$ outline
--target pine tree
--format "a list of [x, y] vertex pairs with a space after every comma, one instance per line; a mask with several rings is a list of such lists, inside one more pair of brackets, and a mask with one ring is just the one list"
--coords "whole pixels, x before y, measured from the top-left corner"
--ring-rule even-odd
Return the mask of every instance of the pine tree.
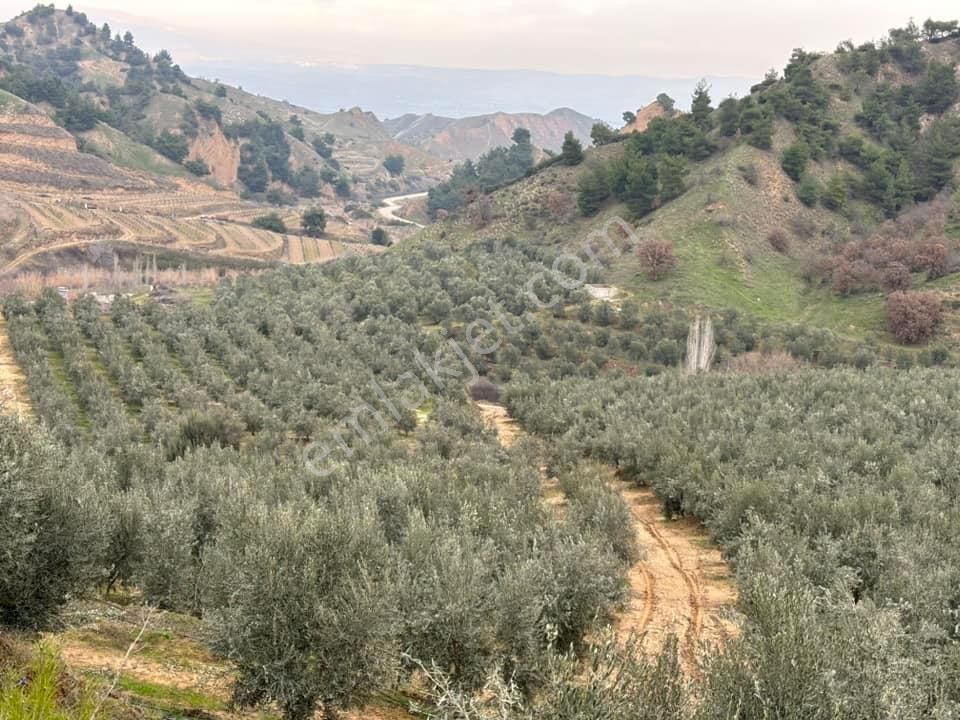
[[809, 159], [809, 152], [807, 147], [802, 141], [797, 141], [790, 145], [785, 151], [782, 158], [781, 166], [788, 176], [795, 181], [799, 182], [805, 171], [806, 166]]
[[757, 104], [750, 98], [746, 98], [741, 105], [740, 122], [740, 130], [747, 139], [748, 143], [758, 148], [768, 150], [772, 147], [773, 127], [772, 119], [762, 107]]
[[824, 190], [821, 200], [824, 206], [833, 211], [840, 211], [844, 209], [848, 201], [849, 189], [849, 182], [844, 172], [838, 172], [831, 177]]
[[917, 192], [917, 181], [910, 163], [905, 159], [901, 159], [897, 172], [894, 178], [893, 191], [895, 207], [897, 211], [901, 210], [912, 203]]
[[611, 191], [610, 179], [606, 170], [603, 166], [598, 165], [589, 168], [581, 174], [578, 180], [578, 187], [577, 204], [582, 215], [587, 216], [595, 214], [606, 200], [610, 197]]
[[678, 155], [672, 155], [664, 157], [660, 164], [659, 172], [661, 187], [661, 196], [664, 202], [677, 198], [686, 191], [685, 178], [688, 172], [686, 158]]
[[697, 85], [694, 91], [691, 106], [691, 117], [693, 121], [701, 130], [706, 131], [710, 129], [711, 125], [711, 112], [712, 114], [711, 99], [709, 93], [709, 86], [705, 80], [701, 80]]
[[562, 163], [569, 166], [580, 164], [583, 160], [583, 153], [582, 146], [579, 140], [575, 138], [572, 131], [568, 131], [565, 136], [561, 152]]
[[739, 112], [738, 101], [732, 97], [728, 97], [720, 103], [717, 113], [719, 126], [721, 135], [727, 137], [735, 136], [739, 128]]
[[864, 174], [862, 185], [862, 192], [868, 200], [882, 208], [889, 214], [894, 210], [893, 186], [894, 179], [883, 159], [877, 159], [870, 166]]
[[655, 208], [659, 189], [659, 177], [656, 163], [652, 159], [642, 158], [630, 160], [626, 180], [624, 201], [630, 211], [637, 217], [641, 217], [649, 213]]
[[802, 177], [799, 183], [796, 191], [798, 199], [804, 204], [809, 207], [816, 205], [820, 195], [820, 187], [818, 182], [811, 174], [807, 174]]
[[516, 128], [512, 136], [513, 144], [508, 151], [508, 155], [510, 162], [513, 167], [511, 174], [515, 176], [519, 176], [527, 172], [534, 165], [534, 151], [531, 134], [527, 128]]

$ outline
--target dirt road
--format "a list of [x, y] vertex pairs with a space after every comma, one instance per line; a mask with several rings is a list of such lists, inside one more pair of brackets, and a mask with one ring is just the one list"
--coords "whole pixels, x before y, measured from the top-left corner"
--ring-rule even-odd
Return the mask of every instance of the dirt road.
[[414, 226], [418, 228], [423, 228], [423, 225], [399, 216], [395, 213], [402, 209], [402, 205], [407, 201], [426, 197], [427, 193], [424, 192], [384, 198], [382, 206], [378, 208], [378, 214], [383, 218], [389, 221], [394, 221]]
[[[678, 638], [682, 667], [687, 676], [699, 676], [699, 659], [708, 648], [721, 646], [739, 632], [729, 613], [737, 598], [729, 568], [700, 525], [690, 520], [668, 521], [663, 513], [661, 504], [652, 490], [617, 480], [612, 469], [607, 469], [607, 482], [618, 490], [632, 512], [638, 547], [644, 557], [628, 570], [630, 591], [627, 603], [614, 624], [618, 637], [626, 638], [632, 634], [643, 635], [643, 648], [652, 655], [658, 654], [669, 637], [674, 636]], [[478, 407], [484, 420], [496, 429], [500, 442], [506, 447], [512, 446], [522, 431], [503, 406], [478, 402]], [[546, 480], [544, 486], [546, 501], [552, 505], [563, 504], [555, 481]]]
[[485, 423], [495, 429], [501, 444], [508, 448], [514, 444], [521, 431], [518, 425], [504, 406], [487, 402], [477, 401], [476, 404]]
[[632, 567], [628, 574], [631, 592], [626, 608], [616, 620], [617, 635], [644, 634], [643, 645], [652, 655], [658, 653], [670, 635], [678, 637], [682, 668], [689, 676], [699, 675], [698, 659], [706, 649], [720, 647], [739, 630], [730, 617], [730, 610], [736, 601], [736, 592], [729, 569], [718, 549], [711, 544], [705, 532], [696, 522], [688, 520], [666, 520], [661, 504], [652, 490], [623, 482], [614, 481], [634, 517], [637, 542], [644, 552], [644, 558]]

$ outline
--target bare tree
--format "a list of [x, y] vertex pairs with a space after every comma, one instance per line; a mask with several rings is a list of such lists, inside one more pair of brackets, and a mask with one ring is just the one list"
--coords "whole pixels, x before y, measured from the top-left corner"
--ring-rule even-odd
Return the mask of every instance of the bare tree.
[[698, 316], [691, 324], [687, 344], [686, 366], [688, 373], [693, 374], [700, 372], [708, 372], [712, 365], [716, 350], [712, 320], [708, 315], [705, 319]]

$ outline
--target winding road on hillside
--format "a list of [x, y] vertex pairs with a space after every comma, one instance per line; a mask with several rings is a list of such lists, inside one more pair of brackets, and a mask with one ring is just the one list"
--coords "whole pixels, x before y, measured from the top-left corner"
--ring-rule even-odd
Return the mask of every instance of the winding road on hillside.
[[[737, 597], [729, 568], [700, 525], [690, 520], [668, 521], [654, 492], [616, 479], [611, 467], [607, 483], [617, 490], [631, 511], [637, 542], [642, 558], [628, 570], [629, 597], [613, 625], [618, 637], [625, 639], [632, 635], [642, 636], [642, 647], [652, 656], [657, 655], [672, 635], [678, 639], [682, 670], [690, 677], [698, 677], [700, 673], [699, 660], [706, 650], [722, 646], [739, 632], [730, 611]], [[477, 405], [485, 422], [496, 430], [500, 443], [509, 448], [523, 432], [503, 406], [478, 401]], [[563, 505], [565, 501], [555, 479], [544, 479], [545, 502], [551, 506]]]
[[413, 200], [426, 197], [428, 193], [422, 192], [384, 198], [382, 202], [384, 204], [377, 209], [379, 215], [388, 221], [392, 221], [410, 225], [420, 228], [424, 227], [423, 225], [399, 216], [397, 212], [401, 210], [404, 203]]

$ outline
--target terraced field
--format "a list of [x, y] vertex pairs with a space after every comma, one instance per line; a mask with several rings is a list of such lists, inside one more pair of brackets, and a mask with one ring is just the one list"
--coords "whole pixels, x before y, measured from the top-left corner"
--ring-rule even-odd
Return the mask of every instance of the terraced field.
[[[91, 154], [78, 152], [75, 139], [36, 108], [27, 107], [0, 115], [0, 224], [6, 237], [0, 252], [0, 275], [10, 276], [24, 271], [43, 272], [64, 262], [61, 256], [68, 255], [68, 264], [83, 263], [104, 266], [113, 261], [113, 250], [121, 246], [134, 252], [159, 248], [196, 260], [201, 265], [222, 265], [226, 259], [268, 264], [322, 262], [348, 253], [365, 253], [373, 222], [354, 223], [332, 211], [327, 231], [331, 239], [323, 241], [292, 239], [250, 226], [254, 219], [275, 209], [242, 200], [236, 195], [190, 179], [155, 176], [118, 168]], [[301, 210], [287, 209], [280, 212], [288, 227], [297, 232]]]
[[[370, 230], [334, 221], [328, 227], [329, 239], [317, 240], [292, 236], [285, 242], [282, 235], [252, 227], [250, 221], [271, 210], [240, 200], [234, 195], [204, 188], [188, 187], [181, 191], [142, 193], [118, 192], [93, 192], [79, 197], [63, 193], [28, 191], [0, 181], [0, 200], [6, 211], [7, 240], [4, 244], [0, 274], [9, 274], [26, 269], [42, 269], [50, 255], [72, 249], [105, 246], [112, 242], [135, 246], [153, 246], [207, 258], [216, 265], [216, 258], [234, 258], [267, 262], [321, 262], [346, 254], [376, 251], [373, 246], [363, 247]], [[289, 210], [285, 219], [295, 231], [299, 226], [299, 213]], [[92, 252], [95, 261], [103, 252]]]

